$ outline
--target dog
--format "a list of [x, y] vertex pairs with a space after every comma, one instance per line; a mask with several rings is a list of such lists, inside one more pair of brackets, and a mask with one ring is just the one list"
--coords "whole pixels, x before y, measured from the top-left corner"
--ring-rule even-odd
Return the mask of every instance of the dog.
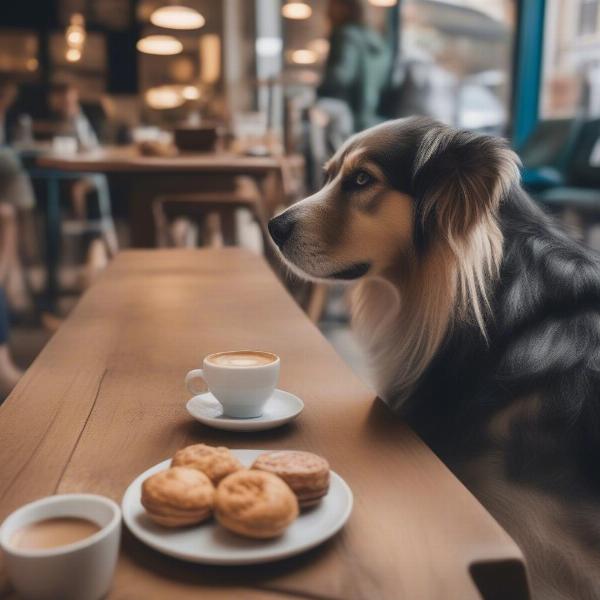
[[502, 139], [450, 128], [429, 118], [413, 117], [385, 123], [351, 137], [325, 165], [326, 181], [322, 189], [269, 221], [269, 232], [283, 261], [299, 276], [316, 281], [354, 283], [351, 304], [353, 325], [370, 358], [377, 393], [392, 409], [403, 416], [515, 539], [526, 557], [532, 594], [537, 600], [600, 599], [600, 257], [566, 235], [520, 187], [519, 160]]

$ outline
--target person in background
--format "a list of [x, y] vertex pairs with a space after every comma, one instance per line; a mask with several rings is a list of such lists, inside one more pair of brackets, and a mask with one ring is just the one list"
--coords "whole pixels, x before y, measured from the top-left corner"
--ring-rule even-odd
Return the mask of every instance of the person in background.
[[0, 79], [0, 284], [3, 288], [12, 309], [22, 313], [29, 308], [31, 303], [20, 256], [21, 230], [31, 218], [31, 212], [35, 205], [35, 198], [30, 180], [22, 165], [18, 155], [8, 143], [15, 141], [15, 128], [11, 127], [8, 115], [18, 95], [18, 88], [15, 82], [9, 79]]
[[[319, 105], [330, 117], [331, 126], [339, 127], [338, 137], [370, 127], [382, 120], [377, 112], [382, 92], [388, 78], [391, 58], [389, 50], [382, 36], [366, 25], [363, 5], [361, 0], [330, 0], [327, 13], [330, 25], [329, 51], [321, 84], [318, 89]], [[341, 130], [349, 127], [348, 119], [344, 115], [343, 105], [352, 117], [351, 131], [347, 132]]]
[[99, 145], [98, 138], [90, 122], [81, 108], [79, 90], [70, 83], [56, 83], [51, 86], [49, 92], [48, 103], [52, 118], [56, 124], [56, 134], [75, 137], [81, 149], [93, 149]]
[[[51, 115], [55, 124], [55, 136], [70, 136], [76, 139], [78, 148], [82, 150], [90, 150], [100, 146], [97, 134], [81, 106], [78, 88], [67, 82], [52, 84], [49, 91], [48, 104]], [[108, 183], [105, 174], [98, 173], [87, 175], [71, 182], [70, 188], [72, 211], [76, 219], [84, 221], [89, 218], [88, 198], [91, 193], [108, 195]], [[92, 240], [87, 251], [86, 268], [91, 273], [99, 272], [106, 264], [107, 258], [104, 245]], [[112, 243], [114, 252], [117, 244], [116, 239]]]
[[[81, 108], [79, 90], [70, 83], [57, 83], [50, 86], [48, 101], [49, 108], [52, 118], [56, 125], [55, 135], [73, 137], [77, 140], [77, 144], [80, 149], [87, 150], [95, 148], [99, 145], [98, 138], [90, 122]], [[96, 189], [96, 175], [76, 180], [72, 183], [71, 190], [73, 213], [77, 219], [85, 220], [87, 216], [87, 196]]]
[[14, 364], [8, 344], [9, 332], [9, 300], [13, 309], [25, 309], [29, 301], [19, 255], [19, 214], [31, 210], [34, 205], [34, 195], [29, 179], [22, 167], [18, 156], [8, 145], [12, 138], [8, 114], [18, 95], [18, 87], [14, 81], [0, 78], [0, 395], [7, 395], [18, 381], [22, 374], [21, 370]]

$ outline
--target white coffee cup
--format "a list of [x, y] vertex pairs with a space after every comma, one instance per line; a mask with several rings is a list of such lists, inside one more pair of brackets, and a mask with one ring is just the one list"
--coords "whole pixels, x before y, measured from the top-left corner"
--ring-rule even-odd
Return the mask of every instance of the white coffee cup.
[[[265, 404], [273, 393], [278, 381], [280, 366], [280, 360], [277, 355], [269, 352], [248, 350], [223, 352], [211, 354], [204, 358], [202, 369], [195, 369], [188, 372], [185, 378], [185, 383], [189, 392], [195, 395], [205, 392], [207, 388], [221, 404], [225, 415], [236, 418], [253, 418], [261, 415]], [[200, 388], [195, 385], [198, 378], [204, 381], [204, 387]]]
[[[46, 497], [23, 506], [7, 517], [0, 531], [0, 545], [4, 553], [5, 567], [9, 578], [17, 592], [25, 598], [35, 600], [97, 600], [105, 595], [110, 587], [118, 555], [121, 529], [121, 513], [117, 504], [108, 498], [91, 494], [67, 494]], [[91, 521], [100, 527], [99, 531], [75, 543], [43, 549], [24, 549], [15, 546], [11, 541], [15, 532], [36, 522], [60, 517], [73, 517]]]

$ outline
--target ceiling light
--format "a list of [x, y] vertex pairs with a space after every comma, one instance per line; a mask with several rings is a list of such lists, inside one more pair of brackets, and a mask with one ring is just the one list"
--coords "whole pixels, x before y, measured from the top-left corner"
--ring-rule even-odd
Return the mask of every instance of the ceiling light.
[[317, 54], [313, 50], [305, 49], [297, 49], [299, 50], [292, 51], [290, 55], [291, 61], [296, 64], [304, 65], [308, 65], [313, 64], [317, 61]]
[[140, 52], [157, 55], [173, 55], [181, 53], [183, 49], [182, 43], [173, 36], [163, 35], [149, 35], [139, 40], [136, 47]]
[[309, 4], [303, 1], [297, 0], [290, 0], [283, 5], [281, 11], [283, 16], [289, 19], [306, 19], [310, 17], [312, 13], [312, 9]]
[[377, 7], [391, 7], [396, 5], [397, 4], [397, 0], [369, 0], [370, 4]]
[[81, 58], [82, 55], [80, 50], [77, 48], [69, 48], [66, 52], [65, 56], [67, 61], [70, 62], [78, 62]]
[[195, 100], [199, 99], [200, 95], [199, 89], [195, 86], [189, 85], [191, 86], [184, 86], [182, 90], [182, 95], [184, 99], [189, 100]]
[[78, 28], [69, 28], [67, 31], [67, 36], [66, 36], [68, 44], [77, 46], [83, 43], [85, 39], [85, 35], [83, 31]]
[[167, 6], [159, 8], [150, 15], [150, 20], [152, 24], [159, 27], [182, 30], [189, 30], [198, 29], [204, 26], [205, 22], [205, 18], [197, 11], [188, 7], [177, 5], [175, 6]]
[[177, 86], [171, 86], [165, 85], [151, 88], [148, 89], [145, 94], [145, 100], [150, 107], [156, 109], [167, 109], [176, 108], [182, 105], [185, 100], [181, 91]]

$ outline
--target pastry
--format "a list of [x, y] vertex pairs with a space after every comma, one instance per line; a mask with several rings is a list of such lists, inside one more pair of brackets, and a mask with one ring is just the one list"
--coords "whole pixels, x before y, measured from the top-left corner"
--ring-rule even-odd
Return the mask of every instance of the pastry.
[[233, 455], [228, 448], [222, 447], [214, 447], [203, 444], [195, 444], [179, 450], [173, 457], [171, 466], [184, 466], [196, 469], [206, 474], [215, 486], [220, 480], [230, 474], [243, 468], [242, 464]]
[[252, 465], [252, 469], [269, 472], [277, 475], [286, 482], [296, 495], [301, 508], [305, 508], [316, 504], [327, 494], [329, 486], [329, 464], [324, 458], [312, 453], [300, 451], [274, 451], [261, 454]]
[[243, 470], [229, 475], [219, 484], [215, 497], [215, 517], [222, 526], [240, 535], [252, 538], [264, 539], [279, 536], [297, 518], [299, 511], [296, 497], [289, 487], [282, 479], [270, 473], [254, 470]]
[[154, 474], [143, 482], [142, 487], [141, 502], [151, 519], [161, 525], [168, 527], [180, 527], [200, 523], [211, 516], [214, 502], [215, 490], [213, 484], [205, 474], [195, 469], [183, 467], [173, 467]]

